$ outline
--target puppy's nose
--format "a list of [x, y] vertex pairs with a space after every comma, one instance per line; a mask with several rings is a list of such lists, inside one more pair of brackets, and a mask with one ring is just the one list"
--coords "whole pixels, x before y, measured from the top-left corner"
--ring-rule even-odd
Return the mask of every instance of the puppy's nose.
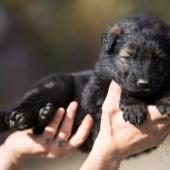
[[139, 79], [137, 82], [137, 86], [143, 88], [148, 88], [149, 86], [149, 81], [145, 79]]

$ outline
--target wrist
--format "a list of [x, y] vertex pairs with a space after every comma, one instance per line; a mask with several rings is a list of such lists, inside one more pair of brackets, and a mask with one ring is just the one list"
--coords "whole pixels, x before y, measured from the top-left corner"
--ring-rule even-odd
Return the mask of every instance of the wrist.
[[98, 137], [97, 137], [93, 146], [93, 148], [94, 152], [98, 152], [99, 150], [100, 154], [102, 154], [104, 156], [110, 157], [108, 158], [111, 159], [116, 160], [120, 162], [124, 159], [124, 155], [123, 157], [122, 153], [117, 145], [108, 139], [101, 138], [99, 134]]
[[[2, 159], [0, 161], [0, 167], [4, 169], [4, 170], [8, 170], [13, 169], [11, 170], [15, 169], [19, 169], [20, 164], [21, 160], [21, 157], [14, 152], [13, 153], [11, 149], [10, 151], [10, 148], [5, 147], [7, 146], [1, 145], [0, 148], [0, 154], [3, 155]], [[4, 167], [1, 167], [2, 166]]]
[[94, 154], [99, 154], [106, 158], [110, 160], [115, 160], [113, 161], [117, 160], [115, 161], [120, 162], [122, 161], [122, 157], [118, 149], [114, 146], [112, 145], [115, 145], [110, 143], [104, 142], [106, 143], [102, 142], [101, 144], [101, 140], [97, 138], [93, 146], [92, 152], [96, 153]]
[[102, 145], [104, 144], [100, 142], [102, 141], [97, 139], [96, 140], [90, 153], [88, 157], [85, 162], [81, 168], [81, 170], [89, 170], [94, 169], [103, 170], [107, 169], [108, 170], [118, 170], [121, 162], [121, 160], [117, 151], [117, 150], [110, 147], [106, 145]]

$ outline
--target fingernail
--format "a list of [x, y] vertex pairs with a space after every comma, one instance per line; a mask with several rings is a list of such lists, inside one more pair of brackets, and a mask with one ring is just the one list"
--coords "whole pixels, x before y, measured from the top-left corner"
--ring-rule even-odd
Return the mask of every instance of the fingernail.
[[112, 80], [111, 85], [115, 86], [113, 87], [116, 88], [121, 89], [120, 85], [116, 82]]
[[79, 104], [75, 101], [74, 101], [72, 102], [71, 103], [71, 108], [77, 107], [78, 105]]
[[59, 108], [58, 109], [56, 114], [63, 115], [65, 113], [65, 109], [61, 107]]
[[87, 121], [93, 122], [93, 117], [89, 114], [87, 114], [85, 118]]

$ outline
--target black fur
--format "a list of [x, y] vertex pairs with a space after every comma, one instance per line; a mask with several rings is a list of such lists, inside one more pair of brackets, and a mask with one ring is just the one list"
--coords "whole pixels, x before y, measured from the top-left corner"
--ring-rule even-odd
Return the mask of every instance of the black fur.
[[122, 87], [123, 91], [120, 107], [123, 111], [123, 116], [126, 121], [129, 121], [134, 124], [139, 124], [143, 122], [146, 116], [146, 105], [151, 104], [156, 104], [159, 110], [163, 114], [170, 115], [170, 44], [169, 35], [170, 31], [169, 26], [157, 18], [145, 16], [139, 16], [135, 17], [129, 17], [123, 18], [113, 24], [107, 33], [102, 34], [102, 48], [99, 60], [97, 62], [94, 70], [75, 73], [65, 74], [64, 73], [51, 75], [39, 82], [33, 89], [29, 91], [21, 101], [7, 113], [3, 115], [1, 120], [2, 130], [7, 129], [7, 124], [10, 130], [14, 128], [22, 130], [30, 127], [34, 128], [35, 133], [41, 133], [46, 125], [50, 122], [53, 117], [55, 110], [61, 106], [66, 108], [70, 101], [77, 100], [80, 104], [79, 110], [74, 125], [73, 133], [77, 129], [86, 113], [91, 113], [95, 121], [94, 126], [89, 137], [86, 142], [82, 147], [83, 151], [88, 151], [91, 149], [99, 130], [101, 111], [101, 107], [106, 95], [111, 80], [115, 80]]

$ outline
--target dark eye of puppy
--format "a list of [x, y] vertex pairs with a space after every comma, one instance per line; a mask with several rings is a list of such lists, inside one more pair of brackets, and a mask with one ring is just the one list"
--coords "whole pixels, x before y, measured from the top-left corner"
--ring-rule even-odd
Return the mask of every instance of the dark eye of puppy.
[[133, 56], [120, 56], [126, 60], [126, 62], [133, 62], [134, 59]]
[[123, 62], [128, 62], [126, 63], [133, 62], [135, 59], [135, 55], [130, 53], [129, 51], [125, 51], [128, 49], [124, 50], [124, 49], [119, 52], [119, 57], [123, 60], [125, 61]]
[[126, 59], [131, 58], [135, 58], [136, 54], [135, 56], [136, 52], [136, 50], [131, 47], [125, 46], [127, 47], [122, 47], [119, 52], [119, 56], [124, 58], [128, 58]]

